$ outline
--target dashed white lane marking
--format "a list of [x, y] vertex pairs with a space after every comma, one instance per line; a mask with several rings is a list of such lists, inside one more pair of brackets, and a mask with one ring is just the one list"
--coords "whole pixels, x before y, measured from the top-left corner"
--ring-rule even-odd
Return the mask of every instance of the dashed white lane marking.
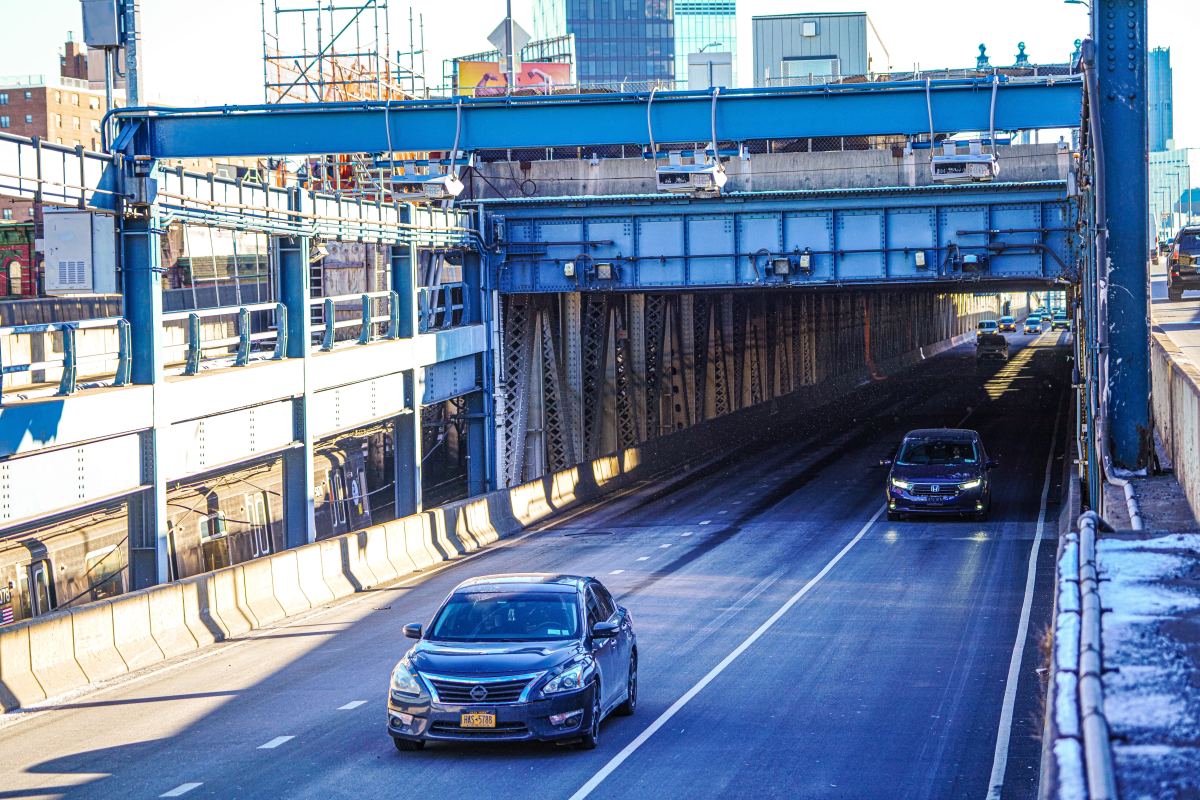
[[257, 749], [273, 749], [295, 738], [294, 736], [288, 735], [286, 736], [279, 736], [259, 746]]
[[704, 520], [697, 523], [700, 525], [707, 525], [711, 524], [711, 520]]
[[179, 797], [189, 792], [202, 785], [202, 782], [187, 782], [189, 783], [184, 783], [169, 791], [160, 795], [161, 798], [168, 798]]
[[1056, 414], [1044, 475], [1039, 514], [1028, 562], [1024, 595], [1017, 634], [1010, 660], [1001, 715], [999, 724], [987, 800], [999, 800], [1002, 793], [1007, 763], [1016, 694], [1022, 657], [1026, 645], [1031, 607], [1035, 586], [1037, 560], [1046, 520], [1049, 491], [1062, 409], [1060, 405]]
[[660, 545], [660, 549], [664, 549], [668, 548], [672, 546], [670, 543], [668, 543]]
[[737, 505], [742, 503], [742, 501], [740, 500], [735, 500], [730, 502], [733, 505]]
[[363, 700], [357, 700], [346, 703], [345, 705], [339, 707], [338, 710], [352, 710], [366, 704], [367, 701]]
[[717, 512], [719, 513], [717, 514], [723, 515], [728, 513], [728, 511], [726, 510], [721, 510]]
[[609, 761], [572, 795], [570, 800], [584, 800], [614, 771], [733, 662], [771, 628], [801, 599], [826, 576], [865, 535], [886, 510], [886, 504], [882, 504], [855, 535], [822, 569], [792, 596], [736, 648], [677, 700], [640, 734]]
[[645, 561], [649, 559], [649, 557], [647, 556], [637, 557], [637, 561]]
[[687, 537], [692, 535], [692, 531], [685, 531], [680, 534], [681, 537]]
[[624, 572], [624, 570], [622, 569], [616, 569], [611, 571], [609, 574], [612, 575], [618, 575]]

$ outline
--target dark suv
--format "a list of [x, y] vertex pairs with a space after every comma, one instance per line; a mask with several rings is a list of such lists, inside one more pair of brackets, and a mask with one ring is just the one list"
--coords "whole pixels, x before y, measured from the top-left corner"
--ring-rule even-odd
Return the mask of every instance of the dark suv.
[[966, 429], [918, 429], [908, 433], [900, 444], [894, 459], [886, 459], [880, 463], [890, 467], [885, 490], [888, 519], [896, 519], [908, 513], [968, 514], [983, 520], [990, 512], [991, 496], [990, 470], [998, 466], [998, 462], [988, 459], [978, 432]]
[[1168, 297], [1170, 301], [1178, 301], [1182, 299], [1183, 292], [1188, 289], [1200, 289], [1200, 226], [1183, 227], [1176, 235], [1169, 250], [1167, 279], [1168, 287]]

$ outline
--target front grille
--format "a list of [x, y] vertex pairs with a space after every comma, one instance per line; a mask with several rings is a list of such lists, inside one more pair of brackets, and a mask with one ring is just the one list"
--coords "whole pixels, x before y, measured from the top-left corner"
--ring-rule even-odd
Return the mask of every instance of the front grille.
[[912, 493], [922, 495], [935, 495], [940, 496], [956, 494], [959, 486], [955, 483], [932, 484], [926, 483], [918, 483], [914, 485]]
[[450, 722], [434, 722], [430, 727], [430, 732], [435, 735], [482, 739], [495, 738], [505, 738], [524, 735], [529, 731], [524, 722], [498, 722], [494, 728], [465, 728]]
[[[510, 680], [479, 682], [479, 681], [438, 679], [426, 677], [436, 692], [440, 702], [451, 704], [493, 704], [514, 703], [518, 701], [526, 687], [531, 683], [532, 678], [524, 677]], [[477, 689], [487, 693], [482, 695]]]

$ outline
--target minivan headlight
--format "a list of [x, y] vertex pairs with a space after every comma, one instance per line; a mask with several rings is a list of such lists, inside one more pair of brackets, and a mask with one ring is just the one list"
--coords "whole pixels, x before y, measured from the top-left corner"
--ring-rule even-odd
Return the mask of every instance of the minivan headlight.
[[394, 669], [391, 679], [391, 690], [396, 694], [415, 697], [422, 693], [421, 685], [412, 672], [402, 660]]
[[582, 687], [583, 681], [584, 663], [579, 663], [569, 667], [550, 680], [542, 689], [542, 695], [548, 695], [577, 690]]
[[912, 488], [913, 484], [910, 482], [899, 479], [892, 477], [891, 482], [892, 486], [899, 489], [908, 490]]
[[968, 490], [973, 489], [980, 487], [982, 483], [982, 479], [979, 478], [964, 482], [960, 484], [960, 489], [964, 490]]

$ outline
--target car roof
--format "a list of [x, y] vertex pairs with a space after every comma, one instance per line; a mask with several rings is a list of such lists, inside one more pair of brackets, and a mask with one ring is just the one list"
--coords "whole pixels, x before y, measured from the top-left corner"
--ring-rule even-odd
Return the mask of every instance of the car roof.
[[588, 581], [587, 577], [550, 573], [531, 573], [489, 574], [469, 579], [458, 585], [454, 591], [520, 591], [574, 593], [581, 591]]
[[928, 439], [959, 441], [974, 441], [979, 439], [979, 434], [975, 431], [970, 429], [948, 428], [929, 428], [912, 430], [905, 435], [905, 440], [930, 440]]

